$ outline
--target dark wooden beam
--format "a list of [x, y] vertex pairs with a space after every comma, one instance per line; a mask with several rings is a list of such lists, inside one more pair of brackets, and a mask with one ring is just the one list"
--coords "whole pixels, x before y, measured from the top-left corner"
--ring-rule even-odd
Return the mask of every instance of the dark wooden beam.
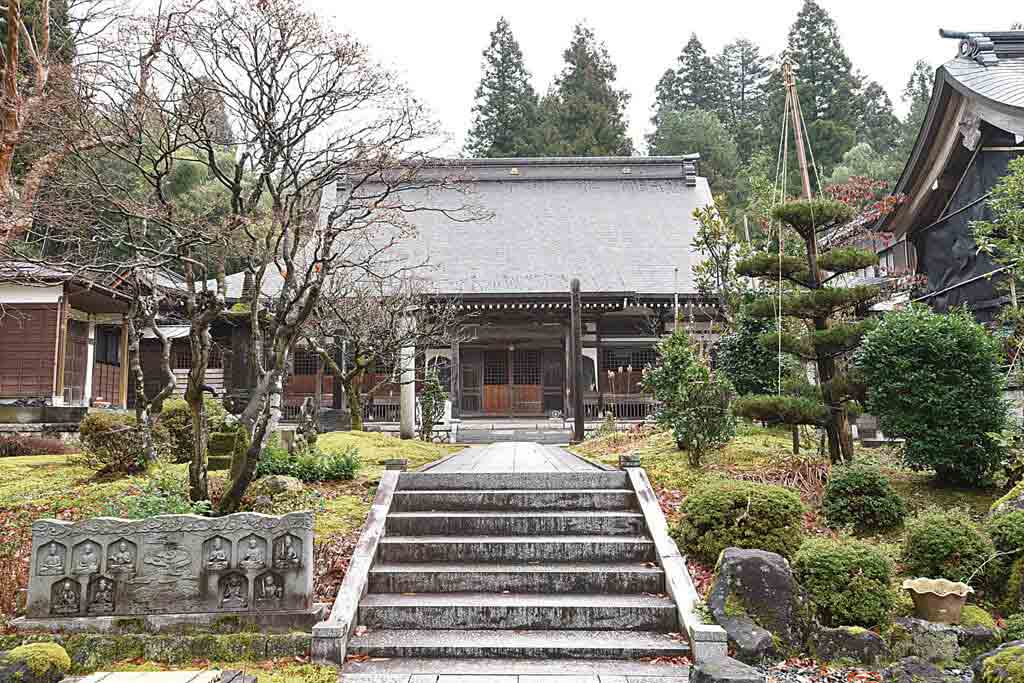
[[581, 358], [582, 352], [582, 314], [580, 292], [580, 281], [575, 277], [571, 283], [571, 359], [572, 367], [571, 371], [574, 430], [573, 441], [577, 443], [582, 442], [584, 437], [584, 421], [583, 378]]
[[451, 360], [450, 367], [451, 385], [450, 389], [451, 393], [452, 408], [451, 415], [453, 419], [461, 419], [462, 390], [460, 347], [460, 342], [457, 336], [452, 342], [451, 347]]

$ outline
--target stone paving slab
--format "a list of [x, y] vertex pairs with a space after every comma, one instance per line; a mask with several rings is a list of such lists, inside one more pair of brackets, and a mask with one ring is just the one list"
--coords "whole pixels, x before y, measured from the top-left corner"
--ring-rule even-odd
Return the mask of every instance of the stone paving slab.
[[507, 676], [512, 683], [539, 683], [535, 679], [550, 678], [552, 683], [577, 683], [577, 678], [588, 683], [689, 683], [689, 667], [650, 663], [628, 660], [588, 659], [556, 659], [540, 660], [499, 658], [473, 659], [394, 658], [362, 661], [349, 661], [344, 665], [341, 683], [421, 683], [417, 676], [423, 678], [422, 683], [452, 683], [451, 677], [462, 677], [469, 683], [488, 683]]
[[423, 470], [430, 473], [461, 472], [491, 473], [496, 472], [575, 472], [602, 471], [598, 467], [561, 448], [526, 442], [505, 442], [468, 448]]
[[617, 674], [569, 675], [549, 675], [453, 674], [384, 674], [380, 675], [368, 674], [346, 674], [342, 676], [341, 683], [688, 683], [688, 676], [626, 676]]
[[221, 672], [213, 670], [201, 671], [144, 672], [97, 672], [85, 678], [77, 679], [65, 679], [79, 683], [215, 683], [221, 680]]

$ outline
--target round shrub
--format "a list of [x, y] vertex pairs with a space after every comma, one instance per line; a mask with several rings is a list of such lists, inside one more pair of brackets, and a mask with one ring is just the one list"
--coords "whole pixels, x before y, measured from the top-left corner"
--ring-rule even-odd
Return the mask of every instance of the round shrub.
[[851, 526], [859, 530], [884, 530], [900, 525], [907, 514], [905, 502], [892, 488], [890, 482], [877, 468], [862, 464], [856, 464], [851, 466], [833, 469], [824, 493], [822, 506], [824, 515], [829, 525], [834, 528]]
[[[965, 581], [994, 553], [994, 547], [992, 542], [971, 519], [967, 511], [958, 509], [948, 510], [930, 509], [907, 522], [903, 546], [903, 560], [908, 573], [918, 577], [943, 578], [954, 581]], [[984, 569], [975, 576], [985, 576]]]
[[925, 306], [912, 306], [907, 310], [886, 314], [875, 330], [867, 334], [857, 354], [856, 365], [867, 388], [866, 410], [878, 417], [880, 427], [887, 435], [905, 439], [904, 456], [910, 467], [919, 470], [934, 470], [940, 479], [955, 483], [975, 485], [985, 482], [1004, 460], [1005, 452], [993, 436], [1001, 432], [1007, 424], [1007, 413], [1002, 396], [1004, 382], [999, 343], [964, 309], [938, 315]]
[[827, 626], [854, 626], [871, 627], [884, 623], [892, 611], [895, 601], [895, 594], [891, 587], [893, 564], [887, 555], [877, 547], [865, 542], [847, 538], [837, 540], [820, 538], [806, 540], [793, 558], [793, 569], [796, 580], [807, 592], [816, 609], [819, 620]]
[[724, 480], [704, 485], [686, 498], [681, 509], [684, 515], [674, 532], [687, 551], [708, 562], [715, 562], [722, 550], [728, 547], [759, 549], [777, 553], [788, 558], [799, 548], [802, 538], [802, 516], [805, 508], [796, 493], [783, 487], [735, 480]]
[[1004, 638], [1007, 642], [1019, 640], [1024, 640], [1024, 613], [1015, 614], [1006, 618], [1004, 626]]
[[77, 461], [84, 466], [102, 475], [113, 474], [130, 474], [145, 470], [144, 445], [142, 435], [137, 428], [134, 416], [126, 413], [106, 412], [90, 412], [81, 421], [79, 427], [79, 440], [83, 451]]
[[[191, 412], [187, 402], [181, 398], [172, 398], [165, 401], [162, 409], [157, 418], [157, 423], [166, 433], [168, 454], [174, 462], [183, 463], [191, 461], [193, 446], [193, 432]], [[219, 400], [204, 395], [204, 408], [208, 424], [208, 432], [212, 433], [231, 430], [226, 428], [227, 412]]]

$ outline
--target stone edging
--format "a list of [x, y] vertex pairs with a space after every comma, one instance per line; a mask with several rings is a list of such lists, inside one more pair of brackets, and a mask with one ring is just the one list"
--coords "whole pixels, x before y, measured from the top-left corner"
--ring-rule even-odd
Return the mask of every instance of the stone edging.
[[727, 658], [727, 635], [724, 629], [716, 625], [705, 624], [692, 607], [700, 598], [691, 580], [685, 561], [673, 539], [669, 536], [667, 523], [645, 471], [638, 467], [630, 467], [626, 469], [638, 501], [648, 530], [655, 545], [658, 563], [664, 571], [667, 591], [676, 603], [680, 624], [689, 637], [693, 659], [698, 662]]
[[386, 520], [401, 472], [397, 470], [386, 470], [382, 475], [374, 500], [357, 542], [346, 573], [329, 616], [313, 627], [312, 657], [315, 662], [340, 665], [344, 662], [349, 637], [358, 620], [359, 603], [367, 590], [369, 570], [376, 557], [380, 539], [384, 536]]

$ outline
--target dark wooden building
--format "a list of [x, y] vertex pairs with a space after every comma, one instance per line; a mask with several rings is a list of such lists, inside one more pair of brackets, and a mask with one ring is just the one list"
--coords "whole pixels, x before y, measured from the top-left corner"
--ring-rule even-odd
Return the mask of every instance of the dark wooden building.
[[1024, 31], [969, 33], [941, 31], [943, 37], [959, 39], [958, 55], [937, 70], [929, 108], [912, 153], [894, 191], [906, 196], [905, 202], [879, 224], [881, 230], [894, 233], [894, 244], [880, 253], [882, 266], [892, 270], [907, 269], [924, 277], [925, 285], [911, 296], [941, 311], [967, 304], [981, 320], [991, 319], [1005, 300], [1005, 293], [999, 285], [999, 270], [986, 255], [978, 253], [969, 223], [990, 217], [986, 200], [992, 187], [1006, 172], [1008, 162], [1024, 152]]

